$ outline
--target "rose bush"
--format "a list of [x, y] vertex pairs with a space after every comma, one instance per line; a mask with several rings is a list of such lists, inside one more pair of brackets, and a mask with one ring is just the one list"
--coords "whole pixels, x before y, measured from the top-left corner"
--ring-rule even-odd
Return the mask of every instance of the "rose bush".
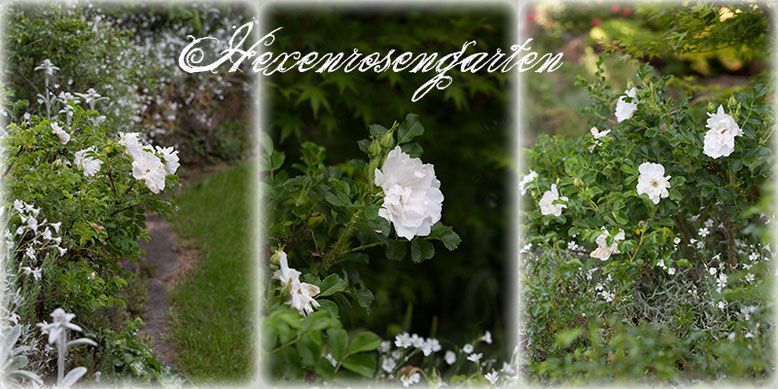
[[657, 77], [650, 66], [642, 65], [628, 87], [627, 97], [612, 92], [600, 67], [594, 80], [580, 79], [590, 94], [591, 105], [584, 110], [590, 125], [604, 131], [571, 138], [541, 136], [536, 144], [524, 151], [530, 173], [521, 182], [526, 202], [522, 220], [526, 227], [526, 244], [522, 250], [523, 325], [522, 330], [523, 370], [531, 380], [543, 382], [574, 382], [623, 378], [680, 383], [707, 380], [761, 378], [771, 374], [772, 300], [770, 295], [772, 254], [766, 226], [774, 220], [771, 204], [774, 155], [769, 147], [774, 124], [769, 87], [757, 82], [743, 92], [719, 98], [696, 99], [683, 91], [670, 91], [671, 76]]
[[[424, 379], [430, 386], [445, 382], [510, 382], [516, 378], [510, 363], [498, 366], [495, 359], [484, 356], [482, 347], [478, 353], [472, 345], [454, 346], [431, 335], [427, 338], [405, 332], [384, 334], [385, 338], [394, 338], [393, 342], [363, 328], [355, 309], [369, 313], [375, 296], [360, 274], [365, 265], [378, 261], [402, 261], [409, 257], [414, 264], [433, 259], [438, 242], [448, 250], [456, 249], [461, 240], [452, 228], [440, 222], [445, 210], [444, 194], [445, 184], [436, 179], [434, 166], [421, 160], [421, 147], [411, 141], [425, 132], [416, 114], [409, 114], [402, 123], [396, 123], [389, 129], [379, 125], [370, 125], [370, 138], [358, 142], [359, 149], [367, 155], [367, 160], [353, 160], [334, 166], [324, 166], [325, 149], [310, 142], [302, 144], [302, 162], [290, 165], [300, 173], [294, 175], [284, 167], [285, 154], [274, 149], [270, 138], [264, 137], [261, 162], [265, 173], [263, 184], [266, 210], [265, 275], [262, 292], [265, 315], [262, 322], [263, 356], [272, 379], [291, 381], [304, 379], [327, 383], [356, 378], [367, 378], [410, 386]], [[471, 343], [493, 343], [489, 331]]]

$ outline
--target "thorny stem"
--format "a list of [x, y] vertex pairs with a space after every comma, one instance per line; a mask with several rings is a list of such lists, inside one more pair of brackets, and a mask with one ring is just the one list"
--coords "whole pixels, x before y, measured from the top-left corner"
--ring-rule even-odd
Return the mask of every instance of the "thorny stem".
[[356, 211], [348, 222], [341, 231], [336, 242], [331, 247], [325, 255], [323, 259], [323, 265], [325, 269], [333, 265], [335, 258], [343, 254], [346, 246], [353, 233], [354, 226], [361, 216], [362, 211], [361, 209]]

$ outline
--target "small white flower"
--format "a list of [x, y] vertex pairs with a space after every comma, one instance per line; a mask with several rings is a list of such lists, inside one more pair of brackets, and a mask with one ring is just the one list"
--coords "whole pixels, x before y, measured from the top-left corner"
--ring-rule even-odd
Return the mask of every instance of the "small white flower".
[[479, 339], [481, 340], [488, 344], [491, 344], [492, 342], [492, 337], [490, 331], [487, 330], [483, 336]]
[[525, 195], [527, 188], [528, 184], [529, 184], [535, 180], [538, 176], [538, 175], [535, 171], [531, 170], [530, 171], [530, 172], [523, 177], [519, 185], [521, 194], [522, 196]]
[[382, 365], [382, 369], [387, 373], [391, 373], [394, 369], [396, 366], [396, 361], [393, 359], [388, 357], [383, 359]]
[[382, 353], [387, 353], [390, 351], [391, 347], [391, 341], [387, 340], [383, 341], [382, 341], [379, 347], [379, 351]]
[[57, 222], [59, 223], [53, 223], [50, 225], [54, 228], [55, 232], [55, 233], [59, 233], [59, 229], [61, 225], [61, 222]]
[[26, 250], [25, 255], [29, 257], [31, 260], [35, 260], [36, 256], [36, 252], [34, 248], [32, 246], [28, 246]]
[[328, 353], [325, 357], [325, 359], [329, 361], [333, 367], [336, 367], [337, 363], [337, 362], [334, 358], [331, 353]]
[[672, 276], [672, 274], [673, 276], [676, 272], [675, 268], [668, 268], [667, 273], [668, 271], [668, 274]]
[[440, 181], [436, 178], [433, 164], [425, 164], [418, 158], [412, 158], [397, 146], [387, 156], [381, 170], [375, 169], [374, 183], [383, 189], [384, 195], [384, 200], [378, 215], [393, 223], [397, 235], [410, 240], [415, 236], [428, 236], [432, 226], [440, 220], [444, 197], [440, 189]]
[[84, 170], [84, 175], [89, 178], [99, 171], [101, 166], [104, 163], [100, 160], [84, 155], [87, 153], [93, 151], [93, 147], [89, 147], [89, 148], [78, 151], [75, 154], [75, 162], [76, 166]]
[[412, 334], [411, 337], [411, 343], [413, 347], [417, 348], [421, 348], [425, 344], [425, 340], [417, 334]]
[[462, 351], [467, 354], [469, 354], [473, 352], [473, 347], [472, 345], [468, 343], [463, 346]]
[[678, 245], [681, 241], [682, 240], [678, 237], [676, 237], [675, 239], [674, 237], [673, 243], [676, 245]]
[[753, 338], [754, 335], [750, 332], [749, 332], [743, 337], [748, 338]]
[[552, 184], [550, 190], [545, 192], [544, 193], [539, 203], [542, 215], [553, 215], [557, 217], [561, 216], [562, 209], [567, 207], [567, 205], [563, 203], [554, 203], [555, 201], [560, 200], [564, 202], [568, 202], [568, 198], [564, 196], [560, 196], [556, 184]]
[[36, 71], [41, 70], [43, 70], [46, 75], [47, 76], [51, 76], [55, 73], [54, 72], [59, 70], [59, 68], [53, 65], [53, 63], [48, 59], [46, 59], [41, 63], [42, 64], [33, 69]]
[[742, 131], [735, 122], [733, 117], [725, 113], [722, 106], [720, 105], [716, 114], [708, 113], [708, 118], [705, 126], [710, 129], [705, 133], [703, 153], [714, 159], [728, 156], [734, 151], [735, 145], [735, 136], [742, 136]]
[[709, 231], [708, 228], [700, 228], [698, 232], [701, 237], [706, 237], [709, 235]]
[[727, 335], [728, 340], [733, 341], [734, 341], [735, 337], [735, 333], [734, 332], [730, 332], [728, 336]]
[[509, 376], [514, 374], [514, 370], [512, 366], [512, 365], [507, 362], [503, 362], [503, 365], [501, 370], [504, 374], [509, 375]]
[[67, 144], [71, 137], [68, 133], [61, 129], [61, 127], [57, 124], [59, 123], [53, 122], [55, 123], [51, 123], [51, 127], [54, 134], [58, 137], [59, 141], [63, 144]]
[[408, 387], [409, 386], [417, 383], [420, 382], [421, 376], [418, 372], [414, 372], [414, 373], [401, 376], [400, 379], [404, 387]]
[[745, 277], [745, 281], [749, 283], [752, 283], [754, 281], [755, 275], [751, 273], [748, 273]]
[[625, 102], [625, 96], [619, 97], [616, 108], [615, 114], [618, 122], [621, 122], [628, 119], [632, 117], [637, 109], [637, 105], [636, 94], [637, 90], [634, 87], [624, 92], [626, 96], [632, 98], [632, 102]]
[[410, 335], [406, 332], [405, 332], [396, 336], [395, 341], [395, 346], [401, 348], [407, 348], [411, 346], [412, 345], [412, 341]]
[[665, 170], [663, 165], [649, 162], [644, 162], [639, 167], [640, 177], [639, 175], [637, 186], [637, 195], [646, 194], [654, 204], [658, 204], [661, 198], [666, 198], [670, 195], [667, 189], [671, 187], [669, 182], [670, 176], [664, 176]]
[[759, 259], [760, 255], [758, 252], [752, 252], [749, 256], [749, 260], [751, 260], [753, 262], [757, 261]]
[[391, 357], [394, 358], [395, 360], [399, 360], [403, 355], [403, 351], [401, 349], [397, 349], [393, 351], [392, 350]]
[[67, 248], [57, 247], [58, 251], [59, 249], [60, 256], [65, 256], [63, 255], [67, 252]]
[[709, 269], [708, 268], [709, 274], [714, 275], [716, 274], [717, 270], [715, 267], [711, 267]]
[[719, 301], [717, 305], [720, 310], [724, 310], [726, 306], [725, 302], [723, 301]]
[[532, 243], [528, 243], [520, 249], [520, 253], [528, 253], [531, 249], [533, 245]]
[[471, 353], [466, 359], [475, 363], [478, 363], [483, 356], [483, 354], [481, 353]]
[[492, 385], [496, 383], [499, 378], [499, 374], [494, 370], [492, 370], [492, 371], [484, 376]]
[[449, 350], [445, 352], [444, 358], [445, 362], [449, 365], [453, 365], [456, 361], [456, 353], [450, 350]]

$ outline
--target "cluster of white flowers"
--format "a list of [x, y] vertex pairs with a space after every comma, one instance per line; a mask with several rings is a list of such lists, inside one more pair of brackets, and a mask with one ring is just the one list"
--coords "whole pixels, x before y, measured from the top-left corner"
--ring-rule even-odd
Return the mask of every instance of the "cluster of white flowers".
[[595, 287], [595, 291], [598, 291], [598, 295], [602, 297], [606, 302], [611, 302], [615, 299], [615, 294], [606, 290], [604, 286], [603, 285], [598, 283]]
[[429, 356], [433, 353], [440, 351], [442, 347], [437, 339], [433, 338], [424, 338], [415, 333], [411, 335], [405, 332], [395, 336], [395, 345], [399, 348], [408, 348], [413, 347], [422, 351], [425, 356]]
[[312, 312], [315, 307], [321, 306], [314, 298], [320, 291], [319, 287], [308, 283], [300, 282], [299, 277], [302, 273], [288, 266], [287, 255], [284, 251], [278, 250], [273, 256], [278, 256], [279, 260], [280, 269], [274, 272], [273, 278], [278, 280], [284, 285], [289, 285], [289, 299], [286, 303], [299, 311], [304, 316]]
[[611, 255], [620, 253], [617, 242], [625, 240], [625, 235], [624, 231], [620, 229], [618, 233], [611, 239], [612, 243], [608, 245], [608, 240], [611, 236], [609, 231], [605, 227], [601, 227], [603, 232], [595, 239], [599, 247], [590, 253], [591, 257], [600, 259], [602, 261], [608, 260]]
[[638, 179], [637, 188], [637, 194], [646, 194], [654, 204], [658, 204], [661, 198], [666, 198], [670, 195], [667, 189], [671, 187], [669, 182], [670, 176], [664, 176], [665, 171], [664, 167], [660, 164], [648, 162], [643, 162], [638, 169], [640, 174]]
[[397, 235], [410, 240], [415, 236], [428, 236], [432, 226], [440, 220], [444, 197], [440, 189], [440, 181], [436, 178], [433, 164], [425, 164], [418, 158], [412, 158], [398, 146], [389, 152], [381, 169], [375, 169], [374, 183], [383, 189], [384, 195], [384, 201], [379, 211], [379, 215], [393, 224]]
[[[21, 223], [14, 233], [7, 229], [4, 233], [4, 240], [6, 248], [23, 254], [19, 270], [39, 281], [42, 276], [42, 270], [39, 266], [39, 258], [54, 249], [62, 257], [68, 250], [62, 246], [62, 238], [58, 236], [61, 223], [51, 223], [46, 219], [41, 220], [40, 208], [17, 199], [8, 211], [19, 216]], [[0, 215], [5, 216], [6, 211], [5, 207], [0, 207]]]
[[400, 376], [400, 380], [403, 386], [405, 387], [409, 387], [409, 386], [420, 382], [421, 378], [421, 374], [417, 372], [413, 372]]
[[[632, 117], [637, 109], [637, 105], [636, 94], [637, 90], [634, 87], [624, 92], [625, 96], [620, 96], [617, 104], [615, 113], [618, 123], [628, 119]], [[624, 97], [631, 97], [631, 102], [627, 102]]]
[[676, 271], [676, 269], [672, 267], [668, 267], [664, 262], [664, 260], [660, 260], [658, 261], [657, 262], [657, 266], [661, 268], [665, 271], [670, 275], [675, 275]]
[[565, 196], [559, 196], [559, 193], [556, 184], [552, 184], [550, 190], [545, 192], [539, 202], [540, 209], [542, 215], [553, 215], [557, 217], [561, 216], [562, 209], [567, 207], [566, 203], [569, 199]]
[[[145, 145], [140, 142], [139, 133], [125, 133], [120, 136], [119, 143], [125, 147], [127, 153], [132, 159], [132, 174], [135, 179], [143, 180], [148, 189], [154, 193], [158, 193], [165, 188], [165, 179], [166, 175], [175, 174], [179, 166], [178, 152], [171, 147], [163, 148], [156, 146], [156, 155], [155, 149], [149, 145]], [[157, 155], [161, 155], [162, 159]]]
[[704, 154], [715, 159], [728, 156], [734, 151], [735, 143], [735, 136], [742, 136], [742, 131], [732, 117], [724, 112], [723, 106], [719, 105], [717, 113], [708, 113], [708, 118], [705, 126], [709, 129], [706, 133], [704, 139]]

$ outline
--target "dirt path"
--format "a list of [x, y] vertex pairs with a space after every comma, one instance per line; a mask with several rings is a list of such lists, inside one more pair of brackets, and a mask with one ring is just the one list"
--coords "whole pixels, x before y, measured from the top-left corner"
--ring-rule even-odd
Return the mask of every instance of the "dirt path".
[[147, 284], [146, 313], [141, 316], [145, 324], [140, 330], [141, 334], [148, 336], [151, 340], [151, 346], [162, 362], [173, 368], [177, 368], [174, 357], [174, 349], [172, 344], [167, 338], [170, 329], [169, 324], [170, 319], [169, 310], [169, 294], [178, 278], [192, 268], [196, 254], [191, 250], [180, 247], [176, 233], [166, 221], [155, 215], [147, 215], [146, 225], [150, 236], [149, 242], [140, 242], [140, 246], [146, 253], [141, 259], [142, 264], [153, 265], [152, 278]]

